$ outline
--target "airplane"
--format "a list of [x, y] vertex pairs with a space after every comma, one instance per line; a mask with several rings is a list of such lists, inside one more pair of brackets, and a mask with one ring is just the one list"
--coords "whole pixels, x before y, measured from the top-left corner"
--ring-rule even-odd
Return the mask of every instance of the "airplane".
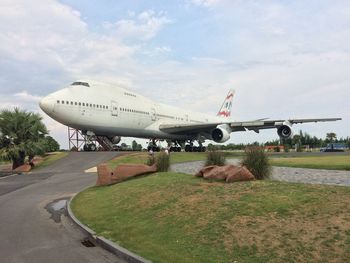
[[[112, 146], [118, 144], [123, 136], [128, 137], [146, 138], [152, 141], [147, 148], [159, 152], [159, 148], [156, 144], [156, 140], [166, 140], [175, 145], [170, 148], [171, 151], [181, 151], [183, 147], [186, 152], [193, 151], [206, 151], [202, 143], [206, 140], [212, 140], [218, 143], [223, 143], [229, 140], [231, 132], [244, 131], [253, 131], [257, 133], [261, 130], [275, 128], [280, 138], [289, 138], [293, 136], [292, 124], [316, 122], [324, 122], [342, 120], [340, 118], [292, 119], [283, 119], [277, 120], [261, 119], [246, 121], [234, 121], [230, 119], [233, 98], [235, 94], [234, 90], [229, 91], [219, 111], [216, 116], [200, 113], [192, 112], [186, 109], [171, 106], [156, 102], [132, 91], [110, 84], [91, 81], [78, 80], [68, 86], [45, 97], [39, 103], [41, 109], [53, 119], [67, 126], [80, 130], [89, 138], [102, 137], [107, 144]], [[96, 151], [96, 145], [90, 141], [84, 145], [84, 150]], [[192, 142], [198, 142], [199, 146], [194, 146]]]

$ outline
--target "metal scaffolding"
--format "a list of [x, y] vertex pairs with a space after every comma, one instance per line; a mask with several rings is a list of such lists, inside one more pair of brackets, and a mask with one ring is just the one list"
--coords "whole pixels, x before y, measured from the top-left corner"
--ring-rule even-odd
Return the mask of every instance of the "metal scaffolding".
[[88, 150], [83, 146], [90, 144], [94, 144], [96, 149], [96, 150], [111, 151], [113, 150], [113, 144], [110, 140], [110, 139], [105, 136], [89, 136], [85, 134], [82, 133], [82, 131], [69, 127], [68, 127], [69, 149], [71, 151], [84, 151]]
[[68, 128], [69, 147], [70, 152], [71, 151], [82, 151], [84, 146], [87, 142], [87, 140], [86, 135], [82, 134], [83, 133], [79, 130], [69, 127]]

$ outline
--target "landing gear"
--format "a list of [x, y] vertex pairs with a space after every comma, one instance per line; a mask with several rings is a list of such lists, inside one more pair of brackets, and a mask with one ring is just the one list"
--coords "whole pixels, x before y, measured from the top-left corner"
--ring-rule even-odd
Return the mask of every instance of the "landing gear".
[[185, 152], [204, 152], [206, 151], [206, 147], [202, 146], [197, 146], [199, 147], [195, 146], [187, 145], [185, 147]]
[[149, 142], [149, 146], [147, 148], [148, 151], [158, 152], [160, 151], [160, 147], [157, 146], [156, 141], [157, 140], [153, 139]]
[[172, 152], [181, 152], [181, 147], [173, 146], [175, 147], [170, 147], [169, 151]]
[[204, 152], [206, 151], [206, 147], [205, 147], [201, 144], [203, 143], [199, 141], [199, 146], [193, 146], [193, 142], [191, 141], [189, 145], [188, 143], [185, 147], [185, 152]]
[[96, 145], [93, 143], [87, 143], [83, 146], [83, 150], [86, 151], [96, 151], [97, 149]]

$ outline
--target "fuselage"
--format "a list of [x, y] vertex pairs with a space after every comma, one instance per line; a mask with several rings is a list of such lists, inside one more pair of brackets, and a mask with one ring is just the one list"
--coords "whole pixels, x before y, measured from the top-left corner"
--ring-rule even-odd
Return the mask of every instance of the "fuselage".
[[[50, 117], [63, 124], [84, 131], [91, 131], [97, 135], [112, 136], [120, 136], [156, 139], [189, 140], [196, 139], [194, 134], [181, 135], [165, 133], [159, 130], [160, 124], [189, 124], [213, 122], [220, 122], [223, 118], [200, 113], [192, 112], [187, 110], [155, 102], [141, 95], [123, 88], [116, 86], [88, 81], [90, 82], [75, 82], [71, 85], [63, 89], [48, 95], [40, 102], [40, 106]], [[204, 133], [203, 136], [207, 137]]]

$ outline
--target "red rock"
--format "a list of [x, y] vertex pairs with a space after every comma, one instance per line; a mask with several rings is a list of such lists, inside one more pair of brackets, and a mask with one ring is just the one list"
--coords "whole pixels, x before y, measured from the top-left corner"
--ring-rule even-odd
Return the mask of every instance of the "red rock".
[[15, 169], [14, 168], [14, 172], [18, 172], [20, 173], [25, 172], [29, 172], [31, 169], [32, 168], [31, 165], [27, 164], [23, 164], [25, 165], [22, 165], [18, 167]]
[[255, 180], [255, 178], [253, 174], [244, 166], [240, 167], [236, 167], [235, 171], [234, 171], [226, 177], [226, 182], [230, 183], [231, 182], [242, 181], [246, 181]]
[[96, 184], [97, 186], [104, 185], [108, 185], [118, 183], [127, 179], [133, 177], [144, 174], [152, 173], [157, 171], [156, 165], [150, 166], [145, 165], [141, 164], [122, 164], [118, 165], [116, 169], [113, 170], [108, 167], [107, 164], [101, 164], [97, 166], [98, 178]]
[[196, 176], [201, 177], [208, 179], [225, 180], [226, 182], [245, 181], [251, 180], [255, 180], [254, 176], [251, 173], [246, 167], [237, 166], [233, 165], [227, 165], [223, 166], [209, 166], [205, 167], [199, 171], [196, 175]]

